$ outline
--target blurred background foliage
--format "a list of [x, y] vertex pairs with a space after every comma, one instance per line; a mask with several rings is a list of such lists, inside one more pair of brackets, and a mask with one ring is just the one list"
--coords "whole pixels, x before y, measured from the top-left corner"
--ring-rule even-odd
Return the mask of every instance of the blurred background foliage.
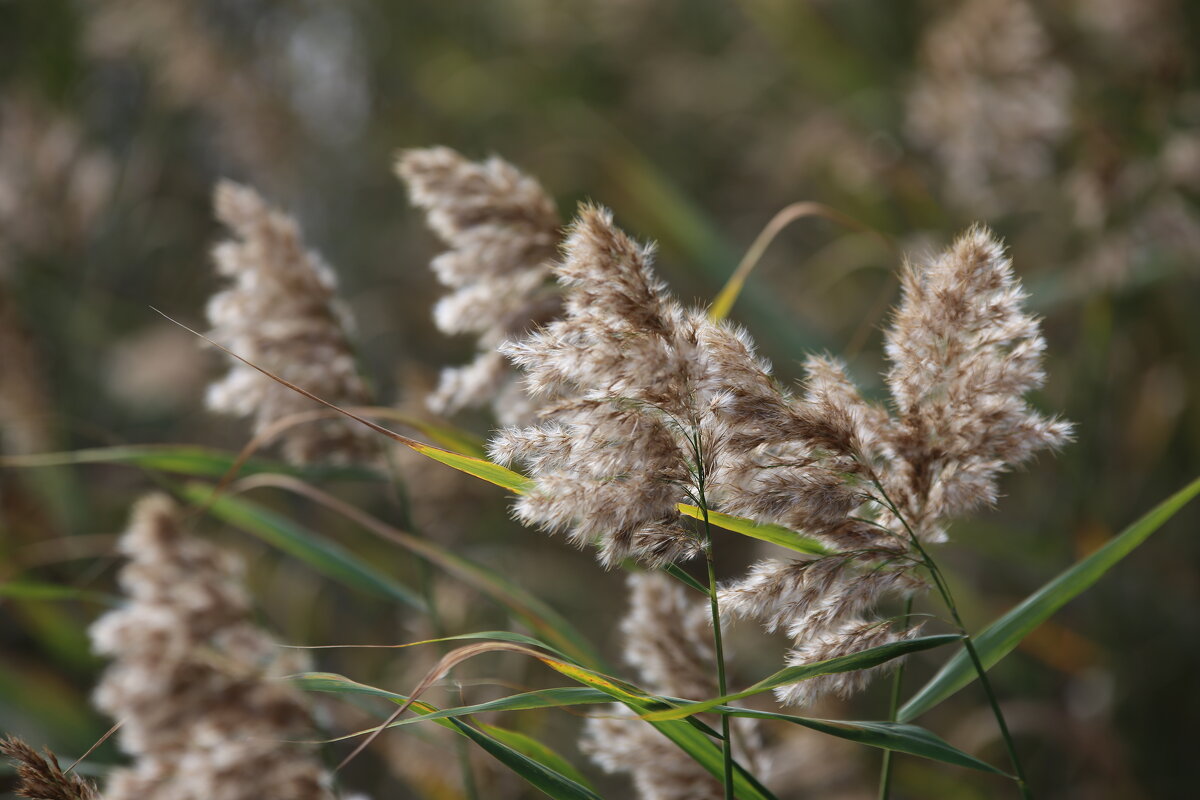
[[[0, 431], [7, 456], [129, 443], [195, 443], [236, 450], [249, 439], [243, 424], [204, 412], [204, 387], [224, 365], [148, 306], [201, 328], [204, 302], [217, 285], [207, 254], [218, 233], [210, 211], [210, 189], [220, 176], [249, 183], [299, 218], [309, 242], [334, 265], [355, 318], [362, 366], [383, 399], [417, 412], [439, 366], [468, 360], [473, 343], [438, 336], [428, 311], [439, 292], [425, 265], [438, 248], [390, 170], [397, 149], [445, 143], [475, 158], [498, 153], [542, 180], [568, 218], [581, 198], [612, 206], [623, 228], [660, 244], [659, 269], [682, 298], [711, 300], [761, 227], [789, 202], [814, 200], [863, 222], [919, 255], [978, 219], [1005, 237], [1034, 308], [1046, 318], [1049, 381], [1036, 403], [1079, 423], [1076, 443], [1005, 481], [1001, 506], [956, 525], [941, 557], [952, 567], [969, 625], [983, 625], [1200, 471], [1200, 122], [1200, 6], [1180, 0], [893, 2], [796, 0], [492, 0], [486, 3], [368, 0], [0, 0]], [[994, 671], [1042, 798], [1192, 797], [1193, 722], [1200, 717], [1200, 541], [1191, 507]], [[806, 350], [847, 355], [861, 381], [879, 388], [881, 324], [896, 293], [896, 259], [872, 237], [811, 218], [794, 224], [772, 246], [733, 311], [788, 380]], [[114, 536], [152, 477], [130, 468], [90, 466], [0, 471], [0, 580], [34, 580], [112, 592]], [[502, 494], [445, 470], [400, 462], [424, 533], [511, 576], [582, 627], [617, 662], [616, 621], [624, 611], [620, 576], [599, 571], [588, 556], [505, 521]], [[85, 627], [104, 607], [94, 601], [0, 598], [0, 727], [74, 758], [108, 729], [86, 699], [102, 664], [88, 654]], [[433, 634], [428, 619], [343, 586], [211, 519], [201, 528], [246, 552], [263, 620], [295, 644], [408, 641]], [[264, 492], [257, 497], [350, 548], [411, 586], [432, 581], [447, 632], [509, 627], [501, 609], [336, 517]], [[444, 742], [413, 729], [392, 733], [347, 779], [377, 797], [458, 797], [460, 785]], [[878, 756], [781, 732], [776, 757], [779, 796], [869, 797]], [[320, 667], [400, 691], [415, 683], [436, 652], [336, 651], [320, 655]], [[1011, 785], [900, 758], [897, 797], [1011, 797]], [[1003, 762], [982, 695], [968, 690], [923, 721], [960, 747]], [[504, 721], [555, 743], [580, 766], [571, 714], [545, 711]], [[746, 634], [737, 648], [739, 684], [776, 670], [780, 648]], [[549, 679], [532, 668], [494, 658], [461, 674], [529, 686]], [[379, 484], [327, 483], [334, 493], [399, 523]], [[878, 719], [886, 702], [879, 687], [831, 715]], [[731, 573], [756, 555], [750, 546], [720, 543]], [[521, 797], [521, 785], [496, 774], [485, 796]], [[87, 763], [101, 766], [120, 757], [106, 744]], [[622, 797], [622, 784], [597, 776], [606, 796]], [[913, 687], [934, 662], [918, 659], [910, 672]], [[482, 436], [490, 422], [481, 416], [460, 421]], [[333, 732], [353, 725], [326, 708]]]

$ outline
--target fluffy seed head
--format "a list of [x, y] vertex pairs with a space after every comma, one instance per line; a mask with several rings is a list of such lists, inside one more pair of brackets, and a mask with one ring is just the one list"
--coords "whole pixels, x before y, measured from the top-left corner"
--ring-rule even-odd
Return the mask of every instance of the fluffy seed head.
[[241, 563], [228, 552], [183, 533], [178, 510], [168, 498], [158, 495], [140, 501], [119, 547], [130, 560], [119, 576], [130, 603], [97, 619], [90, 631], [95, 651], [113, 658], [94, 694], [97, 707], [123, 723], [119, 735], [122, 749], [134, 758], [134, 765], [113, 772], [104, 793], [107, 800], [253, 800], [264, 796], [284, 800], [333, 800], [328, 778], [310, 748], [286, 741], [311, 735], [311, 721], [298, 693], [278, 678], [305, 668], [302, 659], [281, 655], [274, 640], [252, 623], [249, 598], [240, 584]]
[[482, 162], [472, 162], [447, 147], [403, 151], [395, 168], [407, 185], [413, 204], [425, 210], [428, 224], [450, 249], [433, 260], [431, 266], [438, 279], [451, 290], [435, 307], [435, 323], [446, 334], [475, 334], [480, 352], [469, 365], [443, 370], [437, 390], [427, 399], [431, 410], [445, 415], [490, 403], [502, 424], [514, 424], [531, 419], [529, 403], [511, 403], [514, 394], [507, 391], [513, 375], [494, 350], [502, 342], [554, 317], [561, 309], [561, 297], [550, 284], [550, 265], [559, 237], [560, 218], [554, 203], [538, 182], [496, 156]]
[[[212, 253], [218, 272], [233, 283], [210, 300], [207, 309], [211, 338], [246, 359], [338, 405], [363, 405], [370, 395], [358, 374], [345, 329], [350, 321], [337, 302], [335, 274], [316, 253], [306, 250], [296, 221], [269, 206], [254, 190], [225, 180], [217, 185], [214, 198], [216, 214], [237, 237], [219, 244]], [[223, 379], [209, 387], [207, 402], [210, 410], [252, 418], [256, 434], [287, 417], [317, 409], [311, 401], [237, 361]], [[287, 430], [282, 449], [289, 461], [303, 463], [319, 460], [350, 462], [367, 460], [373, 456], [373, 442], [365, 428], [340, 419], [305, 423]]]
[[45, 756], [40, 755], [21, 739], [10, 736], [0, 741], [0, 753], [9, 758], [16, 767], [18, 783], [15, 789], [17, 796], [35, 800], [101, 800], [94, 785], [75, 774], [68, 775], [63, 772], [56, 756], [48, 749], [44, 750]]

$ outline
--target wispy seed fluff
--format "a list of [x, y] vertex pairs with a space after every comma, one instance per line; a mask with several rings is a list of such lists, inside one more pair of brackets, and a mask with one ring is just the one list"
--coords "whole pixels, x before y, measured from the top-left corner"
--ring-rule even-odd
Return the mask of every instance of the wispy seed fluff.
[[310, 718], [297, 691], [278, 677], [304, 669], [303, 659], [282, 655], [275, 642], [251, 622], [250, 600], [240, 583], [242, 564], [230, 553], [182, 532], [178, 510], [167, 496], [155, 495], [138, 502], [119, 549], [131, 560], [119, 577], [129, 603], [101, 617], [90, 629], [94, 650], [114, 659], [96, 690], [95, 705], [122, 723], [119, 735], [122, 749], [134, 758], [133, 766], [113, 771], [103, 796], [110, 800], [333, 800], [328, 778], [310, 747], [285, 741], [312, 736]]
[[[711, 698], [717, 691], [712, 669], [714, 654], [707, 605], [693, 603], [681, 585], [660, 573], [637, 573], [629, 575], [629, 610], [621, 625], [627, 663], [637, 669], [642, 687], [658, 695], [694, 699]], [[645, 721], [633, 719], [625, 706], [615, 705], [607, 710], [608, 716], [589, 718], [580, 747], [608, 773], [629, 772], [641, 800], [720, 800], [724, 795], [720, 782]], [[737, 756], [740, 763], [761, 779], [768, 767], [755, 719], [735, 719]]]
[[[606, 565], [633, 556], [653, 566], [696, 553], [699, 543], [680, 523], [676, 504], [704, 498], [713, 509], [792, 527], [820, 539], [833, 553], [827, 557], [765, 561], [721, 590], [721, 605], [731, 617], [758, 619], [771, 630], [785, 630], [794, 642], [787, 663], [801, 664], [839, 656], [915, 634], [873, 619], [873, 608], [883, 597], [920, 590], [919, 559], [909, 531], [929, 542], [942, 540], [944, 520], [996, 499], [995, 478], [1003, 468], [1066, 440], [1070, 427], [1032, 411], [1022, 396], [1043, 382], [1039, 359], [1044, 346], [1035, 321], [1020, 310], [1021, 293], [1000, 244], [983, 228], [973, 228], [940, 257], [905, 269], [903, 300], [887, 335], [894, 414], [863, 399], [841, 364], [831, 358], [810, 358], [803, 395], [793, 397], [777, 386], [745, 335], [671, 300], [649, 267], [650, 254], [614, 227], [609, 213], [587, 206], [571, 230], [563, 262], [554, 268], [567, 290], [565, 317], [502, 349], [525, 370], [530, 389], [559, 395], [538, 426], [505, 429], [491, 443], [493, 458], [524, 465], [535, 484], [514, 506], [519, 520], [568, 535], [579, 546], [596, 543]], [[786, 703], [805, 703], [828, 691], [848, 692], [865, 681], [865, 673], [847, 673], [785, 687], [778, 695]]]
[[75, 774], [64, 774], [57, 758], [49, 749], [45, 749], [45, 755], [40, 755], [24, 741], [15, 737], [8, 737], [0, 741], [0, 754], [10, 759], [16, 768], [18, 784], [14, 789], [16, 796], [33, 800], [100, 800], [100, 796], [93, 784]]
[[[734, 616], [758, 619], [770, 630], [785, 629], [794, 641], [788, 664], [809, 663], [883, 644], [896, 636], [887, 625], [872, 619], [868, 612], [885, 593], [911, 593], [922, 586], [912, 568], [918, 563], [910, 535], [932, 542], [943, 541], [945, 521], [996, 500], [998, 474], [1007, 467], [1026, 461], [1038, 450], [1060, 446], [1070, 437], [1070, 425], [1030, 409], [1023, 396], [1044, 382], [1041, 358], [1045, 345], [1035, 320], [1020, 309], [1023, 294], [1001, 245], [985, 228], [975, 226], [938, 257], [906, 266], [902, 278], [903, 297], [885, 337], [891, 368], [886, 376], [895, 414], [866, 402], [837, 363], [828, 359], [810, 359], [806, 404], [813, 412], [844, 425], [850, 445], [843, 450], [856, 465], [865, 502], [843, 530], [862, 537], [862, 546], [847, 540], [838, 554], [809, 560], [769, 561], [756, 565], [747, 577], [722, 588], [722, 607]], [[783, 702], [805, 704], [825, 691], [849, 692], [863, 683], [864, 673], [848, 673], [784, 687], [777, 694]], [[795, 525], [800, 520], [766, 512], [757, 518]], [[827, 444], [836, 453], [841, 447], [831, 439]]]
[[561, 297], [550, 279], [550, 263], [555, 255], [561, 223], [555, 204], [539, 183], [499, 157], [473, 163], [447, 147], [403, 151], [396, 164], [397, 174], [406, 182], [413, 203], [426, 211], [428, 224], [450, 249], [433, 260], [431, 266], [439, 281], [452, 291], [436, 304], [434, 314], [438, 329], [449, 335], [474, 334], [478, 341], [478, 355], [466, 366], [443, 369], [438, 387], [427, 400], [430, 409], [442, 415], [491, 404], [501, 424], [516, 424], [530, 420], [535, 409], [517, 384], [506, 361], [496, 348], [503, 342], [553, 318], [561, 309]]
[[907, 128], [914, 143], [930, 150], [941, 169], [949, 197], [983, 212], [995, 208], [998, 200], [1049, 175], [1053, 168], [1053, 149], [1069, 133], [1073, 79], [1069, 71], [1053, 58], [1048, 37], [1033, 9], [1025, 0], [966, 0], [933, 24], [923, 38], [920, 51], [921, 69], [908, 99]]
[[[217, 217], [230, 228], [236, 238], [220, 243], [212, 252], [217, 271], [233, 284], [211, 298], [207, 308], [211, 338], [244, 358], [338, 405], [363, 405], [370, 393], [358, 373], [345, 330], [350, 320], [337, 301], [335, 275], [319, 255], [306, 249], [295, 220], [269, 206], [253, 189], [224, 180], [215, 187], [214, 202]], [[253, 418], [256, 434], [287, 417], [317, 409], [316, 404], [237, 361], [224, 378], [209, 387], [207, 403], [210, 410]], [[285, 457], [296, 464], [317, 461], [352, 462], [371, 458], [373, 444], [366, 429], [339, 419], [300, 424], [287, 430], [281, 444]]]

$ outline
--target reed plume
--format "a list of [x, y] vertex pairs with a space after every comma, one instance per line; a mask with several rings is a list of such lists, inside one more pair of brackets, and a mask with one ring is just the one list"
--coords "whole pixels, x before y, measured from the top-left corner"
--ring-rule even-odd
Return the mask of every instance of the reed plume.
[[433, 317], [439, 330], [449, 335], [474, 334], [480, 351], [469, 365], [443, 369], [437, 389], [428, 397], [428, 406], [437, 413], [449, 415], [464, 409], [491, 405], [501, 424], [518, 424], [531, 420], [536, 407], [518, 385], [498, 348], [501, 343], [553, 318], [561, 310], [561, 299], [550, 279], [550, 262], [555, 254], [561, 221], [553, 201], [538, 182], [499, 157], [473, 163], [447, 147], [403, 151], [395, 169], [407, 185], [413, 204], [425, 210], [429, 226], [450, 249], [433, 260], [430, 266], [440, 282], [452, 291], [436, 304]]
[[135, 506], [129, 528], [120, 541], [120, 551], [130, 559], [119, 576], [129, 604], [102, 617], [90, 629], [94, 650], [114, 658], [95, 691], [95, 705], [121, 722], [120, 743], [135, 763], [112, 773], [105, 790], [106, 800], [260, 800], [333, 800], [329, 775], [322, 769], [310, 747], [285, 741], [311, 733], [312, 722], [297, 690], [277, 678], [304, 669], [303, 659], [281, 654], [274, 640], [251, 622], [250, 600], [241, 584], [242, 564], [231, 553], [184, 533], [175, 504], [163, 495], [146, 497]]
[[[638, 246], [614, 226], [608, 212], [586, 206], [573, 226], [556, 273], [567, 290], [565, 316], [502, 350], [525, 370], [528, 389], [558, 394], [538, 426], [504, 429], [490, 444], [494, 459], [522, 463], [536, 482], [513, 508], [518, 520], [567, 535], [578, 546], [596, 543], [607, 566], [632, 556], [652, 566], [687, 557], [702, 549], [697, 537], [680, 523], [676, 504], [686, 501], [802, 531], [830, 547], [829, 556], [762, 562], [720, 590], [721, 605], [732, 617], [753, 619], [792, 638], [788, 664], [802, 664], [844, 655], [917, 634], [871, 617], [882, 598], [921, 590], [922, 542], [942, 541], [944, 521], [995, 500], [998, 473], [1066, 440], [1070, 426], [1032, 411], [1023, 396], [1045, 380], [1039, 363], [1044, 346], [1036, 320], [1020, 311], [1022, 294], [1002, 247], [984, 228], [972, 228], [940, 257], [904, 269], [903, 299], [887, 334], [888, 377], [896, 413], [864, 400], [839, 361], [811, 357], [802, 395], [793, 396], [779, 387], [743, 332], [678, 305], [652, 273], [650, 249]], [[869, 674], [851, 671], [783, 687], [776, 694], [786, 704], [804, 704], [829, 691], [844, 693], [862, 686]]]
[[[237, 237], [219, 244], [212, 253], [218, 272], [233, 281], [231, 286], [212, 297], [207, 306], [211, 338], [228, 349], [291, 382], [339, 405], [364, 405], [370, 394], [358, 373], [346, 332], [350, 319], [337, 300], [335, 275], [319, 255], [305, 248], [296, 221], [269, 206], [254, 190], [225, 180], [217, 185], [213, 200], [217, 216]], [[241, 362], [234, 362], [226, 376], [209, 387], [207, 403], [210, 410], [253, 418], [256, 434], [282, 419], [314, 408], [313, 403]], [[370, 460], [375, 445], [364, 427], [340, 420], [324, 420], [289, 428], [281, 446], [286, 459], [298, 464], [319, 460], [347, 462]]]
[[1070, 132], [1073, 77], [1053, 56], [1051, 43], [1033, 8], [1024, 0], [969, 0], [934, 22], [923, 37], [920, 50], [921, 68], [908, 98], [906, 126], [913, 143], [928, 150], [942, 173], [948, 197], [983, 213], [1001, 210], [1001, 202], [1052, 173], [1054, 149]]
[[[733, 616], [756, 618], [769, 630], [785, 629], [794, 641], [788, 664], [810, 663], [882, 644], [900, 635], [867, 614], [883, 595], [919, 591], [923, 584], [914, 568], [922, 563], [919, 542], [944, 542], [946, 521], [996, 500], [998, 473], [1031, 457], [1037, 450], [1061, 446], [1070, 436], [1070, 425], [1030, 409], [1023, 396], [1044, 382], [1040, 358], [1045, 346], [1036, 319], [1020, 310], [1024, 296], [1001, 245], [985, 228], [975, 226], [938, 257], [906, 267], [902, 275], [903, 297], [885, 337], [891, 368], [886, 376], [895, 414], [864, 400], [840, 363], [826, 358], [809, 359], [805, 410], [829, 426], [824, 445], [857, 489], [861, 503], [823, 537], [832, 544], [845, 537], [839, 553], [817, 559], [760, 562], [747, 577], [723, 587], [722, 604]], [[867, 675], [856, 672], [824, 677], [779, 689], [776, 695], [785, 703], [806, 704], [825, 691], [848, 692], [861, 686]], [[799, 517], [771, 509], [757, 492], [742, 507], [757, 512], [756, 518], [810, 530]], [[771, 487], [781, 478], [772, 470], [767, 479]]]
[[116, 179], [116, 167], [110, 153], [89, 143], [84, 132], [75, 120], [56, 111], [30, 91], [6, 86], [5, 96], [0, 100], [0, 276], [8, 271], [22, 256], [47, 254], [84, 243], [104, 209]]
[[100, 796], [93, 784], [77, 775], [68, 775], [63, 772], [55, 755], [48, 748], [44, 750], [45, 755], [40, 755], [21, 739], [10, 736], [0, 741], [0, 753], [9, 758], [16, 767], [18, 783], [15, 789], [16, 795], [31, 800], [100, 800]]

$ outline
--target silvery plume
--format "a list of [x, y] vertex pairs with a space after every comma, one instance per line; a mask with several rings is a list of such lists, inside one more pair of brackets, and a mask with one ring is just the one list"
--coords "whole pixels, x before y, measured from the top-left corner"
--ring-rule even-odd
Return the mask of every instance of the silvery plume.
[[[242, 357], [319, 396], [340, 405], [363, 405], [370, 395], [358, 373], [346, 331], [349, 319], [338, 303], [334, 273], [318, 254], [306, 249], [295, 220], [269, 206], [254, 190], [226, 180], [216, 186], [214, 201], [217, 216], [237, 237], [219, 244], [212, 253], [218, 272], [233, 282], [210, 299], [207, 310], [213, 340]], [[233, 363], [225, 377], [208, 388], [207, 403], [210, 410], [252, 418], [256, 435], [287, 418], [312, 412], [317, 407], [309, 400], [239, 361]], [[287, 459], [297, 464], [320, 460], [348, 462], [369, 460], [375, 450], [367, 429], [340, 419], [327, 419], [288, 427], [281, 446]]]
[[[843, 433], [824, 441], [830, 455], [848, 462], [847, 479], [857, 483], [859, 503], [826, 541], [846, 537], [831, 556], [757, 563], [747, 577], [722, 587], [722, 607], [735, 616], [755, 618], [770, 630], [785, 629], [794, 641], [788, 664], [811, 663], [884, 643], [900, 635], [868, 612], [885, 593], [910, 593], [921, 588], [914, 537], [931, 544], [946, 540], [945, 522], [998, 499], [997, 478], [1008, 467], [1025, 462], [1039, 450], [1058, 447], [1070, 437], [1070, 425], [1031, 409], [1023, 396], [1045, 382], [1040, 360], [1045, 346], [1037, 320], [1020, 309], [1024, 296], [1001, 244], [985, 228], [975, 226], [939, 256], [907, 265], [902, 274], [902, 300], [885, 335], [892, 411], [866, 401], [848, 377], [844, 365], [827, 358], [810, 359], [804, 407]], [[805, 703], [827, 690], [845, 692], [861, 686], [867, 676], [859, 671], [807, 681], [777, 691], [782, 702]], [[751, 489], [738, 508], [760, 520], [782, 522], [800, 530], [813, 530], [802, 518], [770, 509], [771, 497]]]
[[429, 408], [440, 415], [490, 405], [503, 425], [527, 422], [537, 408], [521, 390], [498, 348], [501, 343], [553, 318], [561, 309], [561, 298], [550, 278], [561, 223], [555, 204], [539, 183], [499, 157], [473, 163], [447, 147], [404, 151], [396, 163], [397, 174], [406, 182], [413, 203], [426, 211], [428, 225], [450, 249], [433, 259], [431, 267], [440, 282], [451, 290], [435, 305], [434, 318], [438, 329], [449, 335], [472, 334], [478, 339], [478, 355], [466, 366], [443, 369], [436, 391], [428, 399]]
[[253, 623], [250, 599], [241, 583], [243, 565], [233, 554], [183, 531], [180, 510], [165, 495], [152, 495], [136, 504], [128, 530], [121, 538], [120, 550], [129, 560], [119, 578], [129, 602], [95, 621], [90, 630], [94, 650], [113, 659], [95, 691], [95, 704], [121, 723], [118, 741], [135, 762], [112, 773], [103, 795], [112, 800], [333, 800], [328, 777], [310, 746], [288, 741], [312, 735], [312, 723], [299, 691], [279, 678], [306, 668], [303, 659], [281, 653], [276, 642]]
[[1016, 195], [1052, 173], [1054, 149], [1067, 135], [1071, 126], [1072, 74], [1053, 57], [1052, 45], [1032, 6], [1023, 0], [968, 0], [935, 21], [924, 35], [920, 47], [920, 68], [907, 101], [906, 126], [913, 143], [929, 151], [941, 171], [948, 197], [981, 212], [995, 212], [1003, 198]]

